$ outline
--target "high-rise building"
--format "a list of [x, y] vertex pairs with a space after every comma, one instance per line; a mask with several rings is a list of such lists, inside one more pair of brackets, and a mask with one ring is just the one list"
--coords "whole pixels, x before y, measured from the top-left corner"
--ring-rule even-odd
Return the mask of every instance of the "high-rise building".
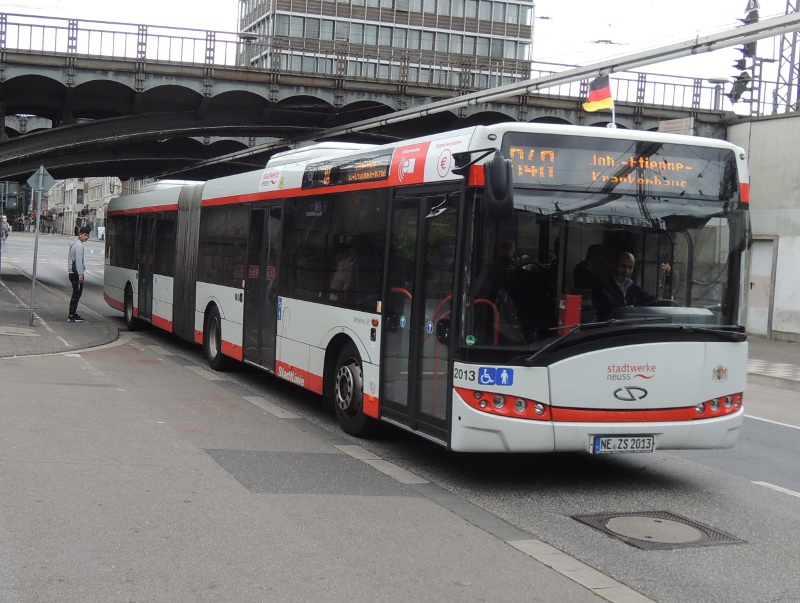
[[283, 71], [330, 75], [350, 80], [364, 79], [381, 80], [402, 85], [451, 87], [460, 92], [498, 86], [530, 78], [533, 1], [444, 0], [239, 0], [239, 29], [243, 44], [240, 63]]

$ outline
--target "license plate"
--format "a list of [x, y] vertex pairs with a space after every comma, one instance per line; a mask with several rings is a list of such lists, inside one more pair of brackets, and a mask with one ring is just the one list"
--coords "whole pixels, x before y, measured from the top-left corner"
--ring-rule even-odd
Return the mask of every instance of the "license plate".
[[613, 453], [649, 453], [655, 450], [654, 436], [594, 436], [593, 441], [592, 451], [594, 454]]

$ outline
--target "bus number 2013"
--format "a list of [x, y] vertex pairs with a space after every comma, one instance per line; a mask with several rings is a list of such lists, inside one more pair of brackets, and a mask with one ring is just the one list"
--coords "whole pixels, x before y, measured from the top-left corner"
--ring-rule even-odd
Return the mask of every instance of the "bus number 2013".
[[477, 376], [476, 372], [475, 370], [471, 370], [459, 368], [454, 368], [454, 378], [469, 381], [475, 381]]

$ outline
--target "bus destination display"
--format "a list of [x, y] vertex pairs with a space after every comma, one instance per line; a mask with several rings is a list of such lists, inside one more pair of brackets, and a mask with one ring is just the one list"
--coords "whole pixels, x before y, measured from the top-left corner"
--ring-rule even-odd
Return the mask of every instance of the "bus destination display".
[[569, 138], [546, 135], [534, 136], [508, 133], [503, 140], [503, 155], [512, 161], [512, 170], [515, 186], [523, 188], [540, 188], [585, 193], [614, 194], [642, 194], [665, 197], [684, 197], [720, 201], [729, 200], [739, 187], [722, 187], [726, 170], [735, 169], [735, 158], [730, 150], [650, 142], [588, 137], [575, 137]]
[[389, 176], [392, 157], [391, 151], [377, 155], [373, 155], [330, 160], [309, 164], [304, 171], [302, 188], [307, 189], [360, 183], [374, 181], [386, 180]]

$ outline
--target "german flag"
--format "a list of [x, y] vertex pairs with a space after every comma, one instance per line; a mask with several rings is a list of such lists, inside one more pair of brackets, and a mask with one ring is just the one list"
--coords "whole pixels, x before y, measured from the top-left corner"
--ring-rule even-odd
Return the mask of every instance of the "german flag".
[[588, 112], [594, 112], [603, 109], [613, 109], [614, 104], [611, 94], [609, 76], [605, 75], [596, 78], [591, 82], [587, 101], [583, 103], [584, 110]]

